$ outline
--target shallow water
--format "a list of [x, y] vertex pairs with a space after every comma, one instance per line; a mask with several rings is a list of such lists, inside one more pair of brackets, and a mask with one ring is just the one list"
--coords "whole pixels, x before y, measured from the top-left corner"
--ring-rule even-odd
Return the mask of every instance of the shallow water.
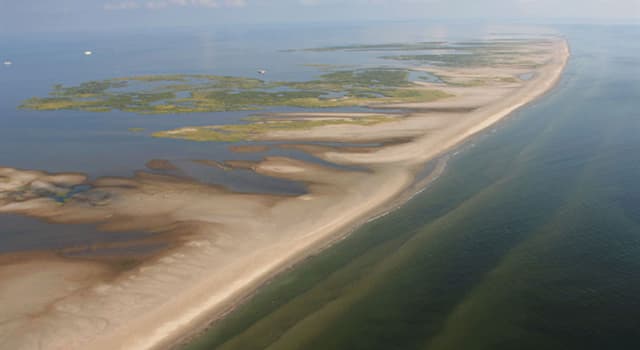
[[[0, 214], [1, 232], [0, 254], [21, 251], [51, 251], [68, 255], [67, 251], [77, 252], [82, 251], [97, 252], [105, 249], [101, 245], [140, 241], [152, 237], [152, 233], [118, 232], [101, 232], [93, 225], [56, 225], [32, 218], [16, 215]], [[120, 248], [119, 254], [125, 253], [129, 250], [138, 249], [148, 244], [136, 243]], [[151, 248], [144, 253], [149, 253], [156, 249]]]
[[[316, 78], [325, 72], [308, 64], [335, 64], [341, 66], [373, 67], [399, 65], [403, 63], [380, 59], [381, 52], [327, 52], [289, 51], [293, 49], [367, 43], [406, 43], [434, 40], [463, 40], [490, 37], [495, 26], [477, 25], [446, 25], [438, 23], [372, 23], [334, 25], [214, 27], [210, 29], [128, 33], [29, 34], [8, 36], [0, 34], [0, 57], [12, 58], [14, 65], [0, 68], [0, 166], [6, 166], [64, 172], [70, 171], [87, 173], [91, 176], [129, 176], [151, 159], [206, 159], [227, 160], [241, 157], [228, 151], [225, 143], [200, 143], [150, 138], [151, 132], [184, 126], [235, 123], [253, 113], [310, 111], [297, 108], [272, 108], [257, 112], [231, 112], [172, 115], [140, 115], [122, 112], [94, 113], [78, 111], [32, 111], [16, 109], [24, 99], [36, 96], [45, 96], [54, 84], [74, 85], [87, 81], [139, 75], [162, 74], [206, 74], [239, 76], [280, 81], [301, 81]], [[370, 111], [364, 108], [317, 109], [317, 111]], [[141, 133], [130, 132], [128, 128], [145, 128]], [[259, 75], [256, 69], [267, 69], [267, 75]], [[95, 53], [91, 56], [82, 55], [87, 48]], [[429, 75], [420, 72], [416, 77]]]
[[[167, 173], [184, 176], [206, 183], [223, 185], [234, 191], [291, 195], [306, 192], [304, 184], [263, 176], [243, 170], [228, 172], [195, 164], [191, 160], [260, 160], [266, 156], [286, 156], [331, 166], [326, 162], [299, 151], [273, 148], [267, 152], [254, 154], [230, 152], [226, 143], [202, 143], [149, 137], [153, 132], [185, 126], [236, 123], [255, 112], [233, 112], [172, 115], [140, 115], [122, 112], [95, 113], [76, 111], [31, 111], [17, 109], [22, 101], [33, 96], [45, 96], [54, 84], [72, 85], [87, 81], [148, 74], [204, 74], [244, 76], [269, 80], [306, 80], [315, 78], [324, 72], [307, 64], [330, 64], [368, 66], [391, 65], [399, 63], [379, 59], [380, 52], [332, 52], [286, 51], [292, 49], [365, 43], [406, 42], [426, 41], [434, 39], [462, 40], [482, 38], [494, 31], [494, 27], [482, 25], [449, 26], [437, 23], [361, 23], [332, 26], [299, 26], [215, 27], [207, 29], [126, 33], [52, 33], [46, 34], [0, 35], [0, 57], [13, 60], [12, 66], [0, 66], [0, 166], [61, 172], [82, 172], [94, 179], [101, 176], [132, 176], [136, 171], [145, 170], [145, 164], [152, 159], [164, 159], [181, 166], [181, 170]], [[55, 249], [80, 242], [110, 242], [114, 236], [102, 234], [93, 228], [52, 225], [31, 220], [21, 222], [22, 235], [20, 240], [11, 221], [0, 216], [0, 252], [37, 249]], [[272, 108], [260, 112], [291, 112], [310, 111], [297, 108]], [[340, 108], [315, 111], [371, 111], [365, 108]], [[257, 74], [257, 69], [265, 69], [269, 72], [263, 76]], [[50, 231], [55, 239], [40, 239], [50, 234], [41, 231]], [[143, 128], [143, 132], [131, 132], [129, 128]], [[84, 50], [94, 51], [92, 56], [84, 56]]]
[[245, 304], [190, 345], [189, 349], [636, 349], [640, 347], [640, 158], [640, 27], [584, 25], [557, 27], [570, 41], [573, 56], [560, 84], [551, 94], [515, 114], [496, 129], [472, 141], [453, 157], [446, 172], [435, 184], [399, 210], [360, 228], [349, 238], [275, 279]]

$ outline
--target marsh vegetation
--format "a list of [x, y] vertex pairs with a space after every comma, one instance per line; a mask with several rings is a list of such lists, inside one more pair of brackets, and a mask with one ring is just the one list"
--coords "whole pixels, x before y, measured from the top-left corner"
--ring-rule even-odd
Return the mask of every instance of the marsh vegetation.
[[450, 96], [441, 91], [422, 88], [410, 81], [408, 69], [371, 68], [367, 69], [339, 70], [324, 73], [315, 80], [296, 82], [268, 82], [254, 78], [207, 75], [165, 75], [139, 76], [99, 81], [92, 81], [69, 87], [56, 84], [48, 97], [35, 97], [24, 101], [21, 108], [37, 110], [78, 110], [96, 112], [116, 110], [145, 114], [168, 114], [253, 110], [277, 106], [315, 108], [365, 106], [375, 104], [430, 101]]
[[533, 66], [535, 63], [521, 59], [523, 54], [541, 54], [545, 51], [540, 49], [551, 42], [545, 39], [496, 39], [492, 40], [453, 42], [435, 42], [401, 43], [334, 46], [303, 49], [303, 51], [314, 52], [334, 52], [338, 51], [351, 52], [380, 52], [389, 53], [378, 58], [396, 61], [406, 61], [426, 65], [457, 67], [508, 65]]
[[36, 110], [78, 110], [94, 112], [105, 112], [115, 110], [144, 114], [170, 114], [257, 110], [272, 107], [326, 108], [364, 106], [389, 103], [426, 102], [449, 96], [441, 91], [420, 87], [410, 80], [411, 69], [406, 65], [425, 65], [451, 67], [493, 66], [497, 65], [536, 66], [539, 62], [524, 59], [523, 54], [534, 56], [540, 54], [551, 41], [544, 39], [519, 39], [458, 42], [430, 42], [335, 46], [290, 51], [331, 52], [335, 51], [356, 52], [385, 52], [380, 58], [396, 62], [397, 67], [358, 68], [353, 66], [316, 63], [306, 65], [318, 70], [320, 74], [317, 78], [305, 81], [267, 81], [249, 77], [183, 74], [134, 76], [87, 82], [74, 86], [55, 85], [47, 97], [32, 97], [22, 103], [21, 108]]

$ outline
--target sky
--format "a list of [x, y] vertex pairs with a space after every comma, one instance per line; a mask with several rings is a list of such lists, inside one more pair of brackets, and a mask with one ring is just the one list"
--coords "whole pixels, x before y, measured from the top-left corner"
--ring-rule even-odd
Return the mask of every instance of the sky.
[[640, 0], [0, 0], [0, 33], [66, 31], [92, 31], [140, 28], [163, 28], [193, 26], [204, 26], [213, 24], [293, 22], [308, 21], [315, 22], [338, 21], [429, 19], [463, 19], [566, 20], [627, 21], [640, 22]]

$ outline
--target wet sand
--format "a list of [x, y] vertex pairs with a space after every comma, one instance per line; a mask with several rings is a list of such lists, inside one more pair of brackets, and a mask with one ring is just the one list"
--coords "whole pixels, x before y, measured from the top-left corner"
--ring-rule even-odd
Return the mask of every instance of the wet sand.
[[[45, 194], [63, 191], [73, 185], [87, 183], [87, 178], [79, 174], [54, 174], [5, 168], [0, 169], [0, 212], [27, 215], [57, 223], [93, 223], [105, 230], [175, 233], [181, 244], [166, 253], [119, 275], [97, 263], [52, 257], [22, 258], [4, 262], [0, 268], [5, 286], [0, 293], [0, 319], [0, 348], [23, 349], [139, 349], [163, 348], [172, 345], [201, 326], [223, 315], [274, 275], [344, 236], [355, 224], [368, 220], [406, 197], [407, 190], [416, 180], [416, 172], [420, 167], [497, 122], [517, 109], [546, 93], [559, 79], [569, 54], [565, 41], [555, 41], [547, 56], [533, 58], [545, 63], [536, 69], [533, 79], [514, 82], [497, 81], [485, 86], [454, 86], [443, 88], [456, 96], [441, 101], [392, 106], [407, 111], [398, 121], [371, 126], [333, 125], [302, 131], [279, 132], [266, 135], [264, 141], [287, 141], [386, 142], [399, 139], [411, 141], [370, 148], [365, 153], [348, 148], [322, 147], [308, 148], [315, 156], [342, 165], [362, 165], [369, 171], [347, 171], [283, 157], [270, 157], [258, 162], [228, 163], [224, 166], [241, 166], [257, 173], [306, 183], [307, 193], [295, 196], [234, 193], [226, 189], [168, 176], [139, 173], [133, 178], [104, 178], [91, 182], [91, 189], [63, 204], [52, 200]], [[443, 73], [462, 79], [523, 74], [531, 69], [494, 67], [478, 69], [450, 69]], [[7, 308], [16, 304], [27, 304], [29, 308]], [[429, 177], [419, 185], [424, 186], [436, 177]], [[49, 294], [49, 283], [55, 292]]]

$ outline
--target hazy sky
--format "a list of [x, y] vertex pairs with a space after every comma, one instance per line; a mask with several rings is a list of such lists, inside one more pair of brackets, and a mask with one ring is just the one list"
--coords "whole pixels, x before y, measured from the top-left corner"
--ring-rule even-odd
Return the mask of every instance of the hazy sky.
[[59, 30], [100, 30], [116, 28], [147, 27], [165, 27], [215, 24], [296, 21], [340, 21], [374, 19], [467, 18], [534, 19], [555, 19], [640, 20], [640, 0], [0, 0], [0, 32], [44, 31]]

